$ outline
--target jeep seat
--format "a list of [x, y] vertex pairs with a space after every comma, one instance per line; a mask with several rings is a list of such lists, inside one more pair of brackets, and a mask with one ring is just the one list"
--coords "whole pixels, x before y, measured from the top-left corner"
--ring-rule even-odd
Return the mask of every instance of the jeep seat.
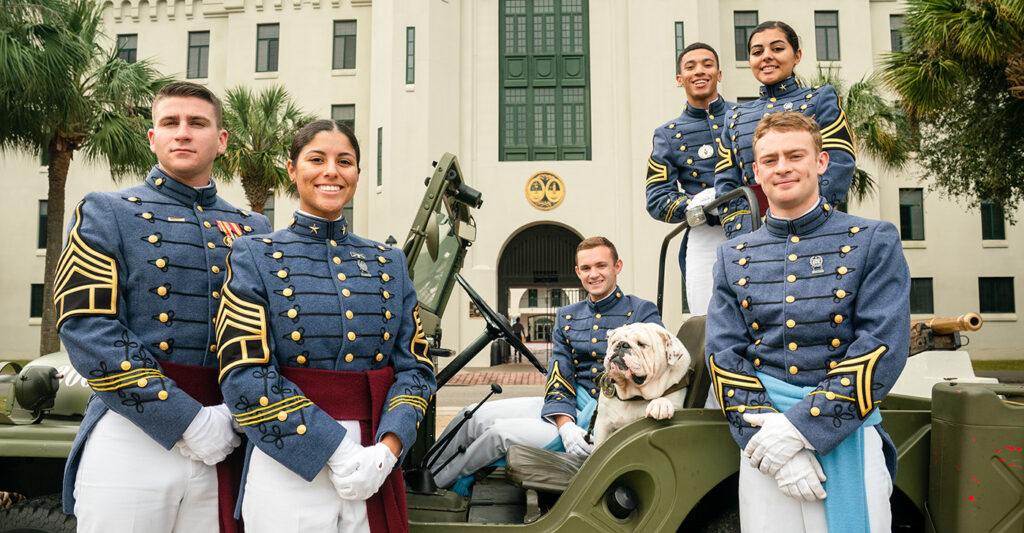
[[703, 408], [711, 385], [711, 381], [706, 368], [705, 357], [705, 327], [706, 317], [702, 315], [696, 315], [685, 321], [677, 332], [677, 336], [683, 343], [691, 358], [691, 378], [683, 404], [684, 408]]

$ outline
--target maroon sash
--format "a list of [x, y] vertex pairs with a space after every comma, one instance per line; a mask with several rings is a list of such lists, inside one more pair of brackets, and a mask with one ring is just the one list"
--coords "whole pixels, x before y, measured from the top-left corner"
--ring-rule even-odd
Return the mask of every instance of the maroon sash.
[[757, 184], [749, 185], [750, 189], [754, 192], [758, 200], [759, 206], [759, 216], [764, 217], [768, 208], [768, 203], [767, 198], [765, 194], [762, 189], [761, 184]]
[[[360, 425], [362, 446], [374, 445], [374, 437], [378, 428], [381, 414], [390, 388], [394, 381], [394, 373], [391, 367], [361, 372], [346, 372], [283, 367], [280, 373], [301, 389], [306, 397], [336, 420], [357, 420]], [[379, 491], [366, 501], [368, 519], [371, 533], [409, 532], [405, 490], [401, 469], [397, 467], [386, 479]]]
[[[220, 533], [241, 533], [244, 529], [241, 519], [234, 519], [234, 509], [238, 494], [244, 462], [245, 446], [239, 446], [223, 461], [217, 464], [218, 505]], [[165, 375], [176, 383], [180, 389], [205, 406], [212, 406], [224, 402], [218, 382], [219, 369], [215, 367], [204, 367], [176, 364], [161, 360], [160, 364]]]

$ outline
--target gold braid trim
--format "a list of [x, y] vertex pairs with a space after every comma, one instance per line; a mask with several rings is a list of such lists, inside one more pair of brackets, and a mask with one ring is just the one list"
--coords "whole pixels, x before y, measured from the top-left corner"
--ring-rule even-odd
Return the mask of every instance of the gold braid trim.
[[859, 414], [863, 420], [874, 407], [875, 403], [872, 397], [872, 390], [873, 374], [878, 361], [888, 350], [888, 346], [880, 345], [876, 349], [866, 354], [843, 361], [827, 373], [828, 376], [846, 374], [853, 374], [854, 388]]
[[75, 207], [76, 221], [68, 236], [68, 241], [60, 257], [55, 271], [53, 298], [58, 317], [56, 326], [58, 330], [65, 319], [77, 314], [96, 315], [117, 315], [118, 274], [115, 260], [89, 246], [82, 238], [79, 232], [82, 222], [81, 210], [84, 200]]

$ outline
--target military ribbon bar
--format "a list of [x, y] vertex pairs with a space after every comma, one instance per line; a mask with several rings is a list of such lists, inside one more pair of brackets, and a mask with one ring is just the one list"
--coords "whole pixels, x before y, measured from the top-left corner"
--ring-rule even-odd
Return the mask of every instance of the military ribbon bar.
[[235, 238], [242, 236], [243, 232], [241, 226], [237, 223], [217, 220], [216, 223], [221, 232], [225, 234], [224, 244], [229, 247]]

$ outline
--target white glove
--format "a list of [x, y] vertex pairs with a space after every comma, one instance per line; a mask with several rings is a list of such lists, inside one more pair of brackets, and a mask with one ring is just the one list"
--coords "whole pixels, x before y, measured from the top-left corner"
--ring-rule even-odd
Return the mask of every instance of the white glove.
[[345, 500], [364, 501], [377, 492], [397, 463], [397, 458], [385, 444], [381, 443], [366, 447], [360, 446], [350, 439], [344, 439], [328, 460], [330, 471], [330, 479], [340, 497]]
[[241, 441], [239, 435], [234, 431], [232, 423], [233, 419], [226, 405], [222, 404], [214, 406], [202, 407], [199, 412], [182, 435], [175, 447], [186, 457], [212, 466], [222, 461]]
[[[687, 207], [687, 211], [698, 209], [703, 209], [703, 207], [716, 199], [716, 192], [714, 188], [708, 188], [710, 189], [705, 189], [695, 195], [691, 200]], [[711, 214], [717, 214], [717, 210], [714, 210]]]
[[798, 452], [785, 464], [781, 468], [775, 476], [776, 481], [781, 492], [789, 497], [800, 501], [809, 502], [825, 499], [827, 494], [822, 484], [826, 478], [818, 460], [811, 451], [805, 449]]
[[586, 430], [572, 422], [568, 422], [561, 425], [558, 429], [559, 434], [562, 440], [566, 452], [581, 457], [589, 456], [593, 452], [594, 446], [585, 440], [587, 434]]
[[750, 460], [750, 464], [762, 473], [773, 476], [799, 451], [806, 448], [813, 449], [811, 445], [782, 413], [768, 413], [766, 414], [745, 414], [744, 418], [747, 422], [762, 427], [748, 443], [743, 452]]

